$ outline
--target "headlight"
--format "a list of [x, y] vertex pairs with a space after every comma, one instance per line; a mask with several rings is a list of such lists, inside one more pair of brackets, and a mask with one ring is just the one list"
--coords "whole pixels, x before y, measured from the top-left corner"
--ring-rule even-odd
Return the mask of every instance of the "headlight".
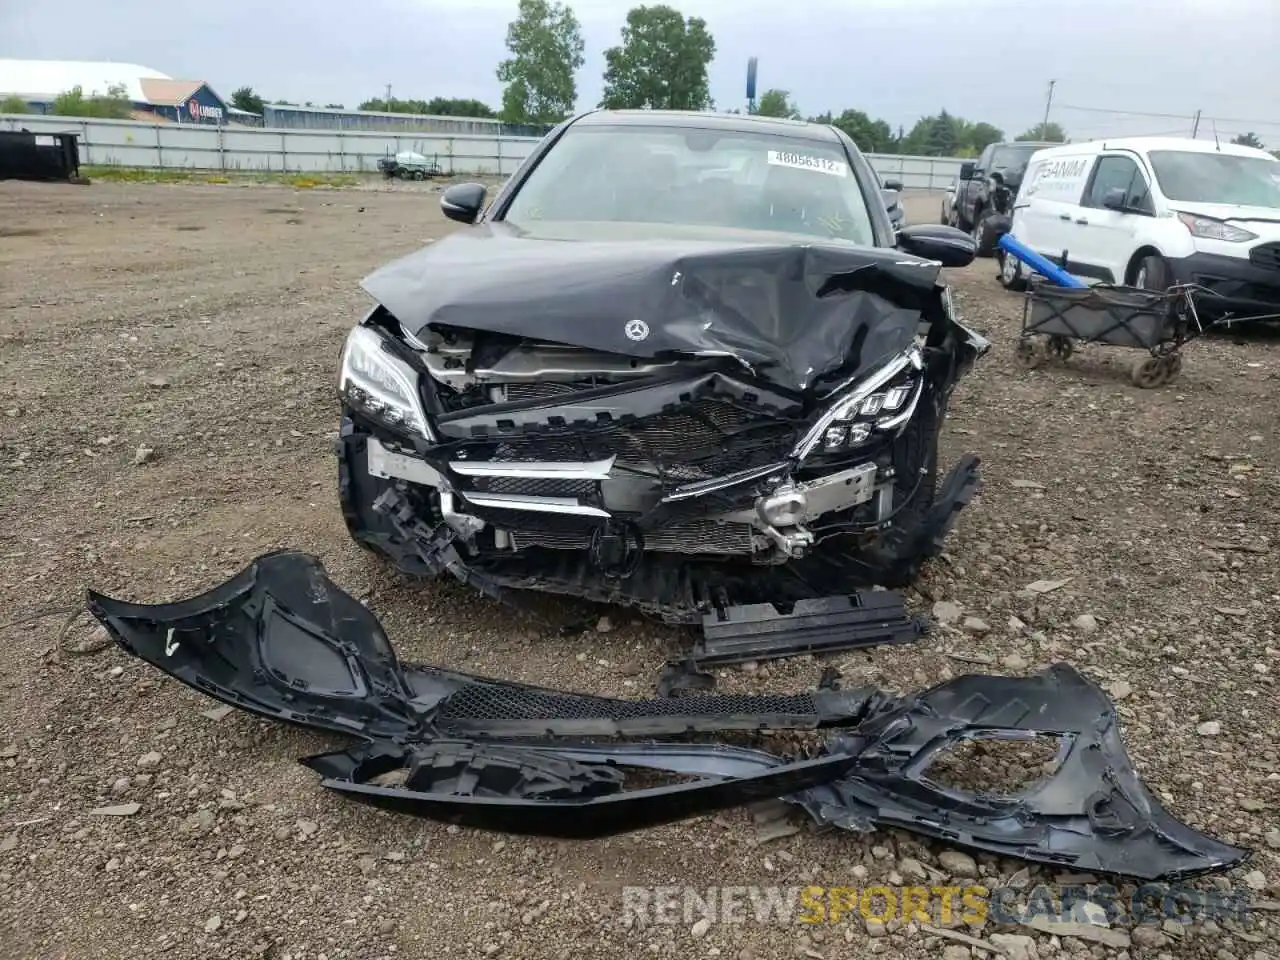
[[907, 422], [913, 414], [923, 388], [922, 378], [923, 358], [920, 348], [914, 345], [856, 384], [819, 418], [793, 450], [792, 455], [802, 459], [814, 452], [833, 453], [855, 448], [874, 439], [877, 434], [897, 429]]
[[409, 432], [432, 440], [425, 413], [416, 386], [418, 374], [405, 363], [384, 349], [383, 337], [370, 327], [358, 326], [350, 332], [343, 350], [339, 383], [339, 392], [351, 406], [394, 429]]
[[1230, 242], [1243, 242], [1257, 238], [1257, 234], [1213, 218], [1199, 216], [1187, 213], [1178, 213], [1177, 217], [1189, 231], [1193, 237]]

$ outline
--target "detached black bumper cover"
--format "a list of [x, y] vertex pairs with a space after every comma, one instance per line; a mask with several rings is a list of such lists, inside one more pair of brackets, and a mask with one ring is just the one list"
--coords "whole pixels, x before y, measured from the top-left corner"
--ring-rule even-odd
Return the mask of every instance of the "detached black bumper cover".
[[[1248, 853], [1200, 834], [1168, 815], [1141, 783], [1126, 756], [1111, 703], [1095, 685], [1065, 665], [1027, 679], [967, 676], [904, 699], [869, 689], [780, 696], [710, 696], [634, 701], [580, 695], [487, 679], [426, 666], [401, 665], [374, 615], [332, 583], [315, 557], [288, 552], [264, 555], [224, 585], [187, 601], [158, 605], [132, 604], [90, 592], [89, 608], [124, 649], [216, 699], [268, 717], [358, 738], [350, 748], [304, 759], [329, 788], [376, 806], [491, 829], [566, 837], [593, 837], [659, 824], [777, 795], [801, 806], [820, 822], [858, 831], [897, 827], [1006, 856], [1148, 879], [1168, 879], [1233, 866]], [[1001, 798], [947, 789], [929, 779], [928, 768], [946, 746], [977, 737], [1031, 737], [1039, 733], [1059, 736], [1065, 747], [1058, 772], [1025, 793]], [[831, 728], [835, 734], [812, 756], [785, 758], [757, 750], [674, 739], [696, 732]], [[612, 743], [577, 741], [573, 738], [614, 738]], [[626, 789], [639, 776], [645, 786]]]

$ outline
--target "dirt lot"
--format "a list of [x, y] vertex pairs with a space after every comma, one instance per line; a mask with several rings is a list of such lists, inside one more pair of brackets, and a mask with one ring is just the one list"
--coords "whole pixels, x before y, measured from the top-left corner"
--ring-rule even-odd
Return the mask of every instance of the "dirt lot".
[[[77, 603], [86, 585], [147, 602], [183, 597], [216, 584], [261, 552], [288, 546], [319, 554], [337, 581], [370, 604], [407, 657], [528, 681], [621, 695], [647, 695], [674, 635], [613, 611], [611, 632], [552, 639], [459, 588], [405, 584], [348, 542], [335, 501], [335, 365], [344, 333], [367, 303], [356, 282], [371, 268], [448, 230], [428, 190], [298, 191], [276, 187], [98, 184], [86, 187], [0, 184], [0, 621]], [[800, 832], [769, 840], [744, 810], [597, 843], [557, 843], [473, 832], [381, 813], [326, 795], [294, 760], [328, 742], [236, 713], [215, 720], [203, 714], [215, 705], [113, 649], [75, 656], [95, 636], [82, 620], [57, 643], [63, 615], [4, 628], [0, 657], [0, 936], [5, 958], [270, 957], [279, 960], [408, 957], [922, 957], [969, 957], [970, 946], [909, 924], [817, 926], [758, 923], [647, 925], [622, 922], [623, 885], [853, 885], [979, 878], [987, 885], [1053, 883], [1056, 873], [980, 856], [974, 865], [906, 835]], [[1276, 677], [1280, 670], [1280, 451], [1274, 426], [1280, 393], [1280, 343], [1224, 338], [1193, 344], [1177, 385], [1144, 393], [1126, 381], [1130, 352], [1087, 349], [1067, 366], [1022, 372], [1010, 361], [1021, 301], [997, 288], [990, 260], [954, 274], [960, 309], [996, 346], [958, 392], [944, 442], [948, 462], [967, 449], [982, 456], [987, 486], [910, 602], [921, 611], [946, 598], [981, 622], [944, 626], [920, 644], [837, 658], [847, 677], [907, 690], [976, 668], [1019, 673], [1065, 659], [1107, 684], [1119, 700], [1130, 750], [1143, 775], [1176, 814], [1225, 840], [1258, 849], [1253, 861], [1217, 882], [1275, 905], [1280, 877], [1280, 766]], [[1278, 919], [1258, 911], [1243, 926], [1224, 920], [1086, 928], [1087, 939], [987, 923], [963, 929], [1006, 955], [1274, 957]], [[800, 689], [817, 682], [820, 664], [797, 662], [725, 674], [723, 690]], [[1068, 581], [1034, 602], [1020, 591], [1040, 578]], [[912, 199], [912, 220], [934, 220], [935, 198]], [[137, 802], [134, 816], [92, 816], [95, 807]]]

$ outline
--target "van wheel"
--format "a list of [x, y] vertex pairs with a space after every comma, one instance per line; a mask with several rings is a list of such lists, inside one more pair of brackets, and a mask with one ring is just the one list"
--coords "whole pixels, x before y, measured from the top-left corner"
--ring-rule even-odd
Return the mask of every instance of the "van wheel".
[[1001, 286], [1011, 291], [1018, 292], [1025, 290], [1026, 282], [1022, 274], [1021, 263], [1017, 258], [1008, 254], [1003, 249], [998, 249], [996, 254], [1000, 268], [997, 276]]
[[1167, 262], [1164, 258], [1158, 255], [1145, 257], [1139, 262], [1134, 281], [1134, 286], [1147, 290], [1163, 292], [1172, 285], [1171, 271]]

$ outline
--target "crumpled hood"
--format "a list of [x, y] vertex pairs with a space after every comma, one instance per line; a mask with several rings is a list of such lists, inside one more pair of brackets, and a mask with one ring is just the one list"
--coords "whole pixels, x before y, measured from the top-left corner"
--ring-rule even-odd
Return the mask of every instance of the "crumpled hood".
[[644, 358], [666, 355], [732, 356], [781, 387], [804, 390], [822, 375], [842, 369], [852, 374], [906, 347], [916, 334], [921, 312], [941, 300], [938, 265], [892, 249], [737, 231], [658, 236], [621, 232], [627, 225], [555, 225], [558, 235], [531, 236], [499, 222], [462, 230], [378, 269], [361, 285], [415, 335], [432, 325], [446, 325], [543, 340]]

